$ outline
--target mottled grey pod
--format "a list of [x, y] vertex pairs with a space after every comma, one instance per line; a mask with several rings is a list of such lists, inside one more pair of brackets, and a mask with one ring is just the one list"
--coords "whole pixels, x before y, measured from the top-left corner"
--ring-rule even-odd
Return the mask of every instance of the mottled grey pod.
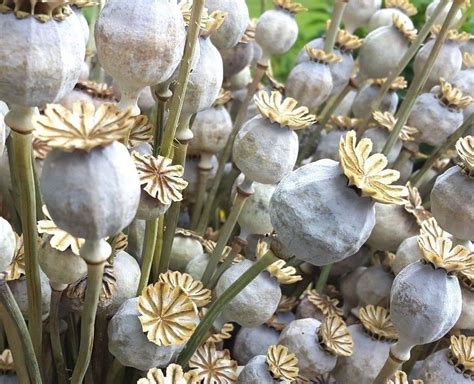
[[208, 260], [209, 262], [209, 257], [208, 255], [203, 253], [192, 258], [191, 259], [187, 264], [184, 270], [184, 272], [189, 274], [190, 275], [191, 275], [194, 280], [202, 280], [202, 277], [207, 266]]
[[356, 324], [348, 327], [353, 339], [354, 347], [352, 355], [348, 357], [342, 356], [338, 357], [336, 366], [332, 373], [338, 383], [351, 384], [372, 384], [375, 378], [383, 366], [389, 354], [390, 342], [376, 340], [367, 334], [362, 325]]
[[394, 278], [393, 273], [387, 271], [381, 266], [371, 266], [362, 273], [356, 285], [356, 293], [359, 300], [359, 306], [365, 306], [369, 304], [387, 307], [390, 300], [390, 293]]
[[473, 329], [474, 327], [474, 292], [470, 287], [469, 289], [461, 284], [462, 302], [462, 311], [460, 316], [454, 328], [460, 330]]
[[339, 147], [340, 139], [346, 135], [347, 131], [337, 129], [329, 131], [324, 131], [322, 132], [315, 152], [313, 156], [314, 160], [326, 159], [330, 159], [335, 161], [339, 161]]
[[[382, 127], [374, 127], [366, 130], [361, 137], [364, 138], [368, 138], [372, 141], [374, 153], [382, 153], [385, 144], [390, 134], [388, 130]], [[402, 143], [400, 139], [397, 139], [395, 143], [389, 153], [387, 159], [389, 163], [396, 160], [400, 152], [402, 147]]]
[[474, 179], [462, 173], [460, 166], [455, 166], [450, 168], [437, 178], [431, 193], [431, 207], [433, 215], [441, 227], [459, 239], [466, 240], [474, 239], [474, 228], [472, 225], [474, 218]]
[[334, 116], [347, 116], [351, 114], [351, 111], [352, 105], [356, 97], [357, 93], [355, 90], [350, 90], [349, 92], [344, 98], [333, 113]]
[[279, 332], [272, 328], [264, 324], [256, 327], [242, 327], [236, 335], [233, 350], [232, 356], [238, 361], [239, 365], [245, 365], [254, 357], [258, 355], [265, 355], [269, 347], [278, 343], [279, 336]]
[[16, 246], [16, 241], [15, 234], [9, 222], [2, 217], [0, 217], [0, 272], [5, 271], [10, 264], [15, 254]]
[[163, 368], [169, 365], [172, 361], [174, 354], [184, 346], [159, 346], [149, 341], [146, 335], [143, 331], [139, 320], [138, 303], [138, 298], [132, 298], [125, 301], [109, 323], [108, 330], [109, 341], [108, 346], [110, 352], [122, 365], [135, 368], [142, 371], [146, 371], [155, 367]]
[[0, 15], [0, 30], [5, 31], [16, 38], [4, 38], [0, 40], [0, 100], [13, 104], [31, 107], [39, 106], [43, 108], [44, 104], [60, 100], [73, 89], [80, 75], [86, 47], [81, 24], [77, 16], [73, 13], [60, 22], [52, 20], [42, 24], [32, 16], [19, 21], [13, 12], [12, 12]]
[[374, 202], [369, 198], [359, 196], [354, 189], [347, 187], [348, 182], [346, 176], [342, 172], [338, 163], [332, 160], [325, 159], [304, 166], [291, 173], [279, 184], [273, 195], [270, 205], [270, 214], [273, 226], [281, 242], [299, 258], [311, 264], [319, 266], [337, 262], [357, 252], [368, 238], [375, 223], [375, 215]]
[[[380, 91], [380, 87], [376, 85], [372, 84], [366, 84], [359, 89], [355, 98], [352, 105], [352, 112], [356, 118], [365, 118], [371, 115], [372, 109], [371, 104], [377, 97]], [[387, 111], [393, 114], [396, 111], [399, 99], [397, 93], [391, 90], [389, 90], [385, 95], [378, 109], [383, 112]]]
[[347, 275], [342, 278], [341, 282], [340, 289], [343, 299], [343, 305], [344, 313], [347, 315], [351, 309], [357, 306], [359, 300], [356, 291], [356, 287], [359, 280], [361, 276], [367, 268], [362, 266], [355, 269]]
[[[433, 24], [437, 24], [442, 25], [451, 7], [452, 2], [448, 1], [444, 6], [441, 12], [435, 20]], [[433, 0], [426, 9], [425, 14], [426, 19], [432, 16], [434, 11], [440, 3], [440, 0]], [[457, 25], [462, 17], [462, 13], [459, 9], [456, 13], [449, 26], [452, 28]]]
[[437, 95], [433, 93], [425, 93], [418, 96], [407, 121], [407, 125], [417, 128], [420, 133], [418, 140], [425, 143], [435, 146], [441, 145], [463, 122], [463, 115], [462, 111], [449, 108], [443, 103], [439, 99]]
[[223, 62], [224, 74], [224, 78], [229, 79], [236, 75], [240, 72], [250, 64], [253, 58], [254, 54], [253, 44], [249, 43], [239, 42], [235, 47], [227, 49], [220, 49], [219, 51], [222, 57]]
[[278, 344], [286, 346], [288, 350], [295, 354], [298, 360], [298, 365], [300, 370], [300, 374], [305, 377], [314, 377], [320, 374], [332, 371], [336, 365], [337, 357], [324, 351], [318, 341], [317, 332], [321, 324], [318, 320], [312, 319], [300, 319], [292, 322], [283, 329]]
[[330, 276], [335, 276], [339, 277], [354, 270], [358, 267], [365, 264], [372, 254], [373, 252], [368, 245], [363, 245], [355, 254], [343, 260], [333, 264], [331, 271]]
[[245, 32], [250, 21], [249, 16], [249, 11], [245, 0], [235, 0], [231, 1], [225, 0], [206, 0], [206, 6], [210, 13], [214, 11], [221, 11], [226, 13], [224, 21], [220, 28], [215, 32], [213, 33], [211, 38], [214, 45], [220, 49], [234, 47], [239, 41]]
[[401, 243], [396, 252], [396, 256], [394, 261], [392, 265], [392, 269], [395, 274], [396, 275], [408, 265], [423, 259], [423, 255], [419, 247], [417, 239], [418, 236], [413, 236], [406, 239]]
[[285, 176], [291, 172], [296, 162], [299, 148], [298, 137], [294, 131], [277, 123], [272, 123], [267, 119], [259, 116], [252, 119], [245, 124], [238, 133], [233, 146], [233, 159], [238, 168], [245, 174], [245, 176], [253, 181], [264, 184], [276, 184]]
[[343, 21], [345, 28], [349, 33], [353, 33], [358, 27], [365, 26], [368, 24], [370, 19], [375, 12], [381, 7], [382, 1], [380, 0], [352, 0], [347, 3], [347, 5], [343, 14]]
[[[246, 87], [250, 84], [252, 80], [252, 76], [250, 68], [250, 66], [247, 66], [242, 70], [231, 78], [230, 81], [230, 87], [231, 91], [245, 90], [246, 92]], [[225, 68], [224, 66], [224, 70], [225, 72]], [[234, 99], [234, 94], [233, 97]]]
[[319, 309], [309, 301], [308, 297], [304, 296], [300, 301], [297, 306], [296, 311], [296, 319], [312, 318], [317, 320], [320, 322], [324, 322], [325, 316], [320, 309]]
[[[416, 345], [426, 344], [437, 340], [444, 336], [456, 323], [462, 310], [462, 299], [460, 286], [456, 277], [448, 275], [444, 269], [434, 269], [433, 265], [416, 262], [407, 266], [396, 276], [392, 286], [390, 305], [390, 313], [392, 321], [399, 335], [399, 341], [394, 345], [404, 346], [405, 351]], [[399, 356], [403, 358], [408, 356]]]
[[195, 238], [181, 235], [182, 234], [176, 234], [173, 242], [170, 259], [170, 269], [173, 270], [184, 271], [186, 266], [194, 257], [198, 257], [204, 253], [202, 243]]
[[128, 234], [128, 241], [127, 252], [131, 255], [140, 263], [142, 258], [142, 251], [144, 239], [145, 230], [146, 222], [143, 220], [134, 219], [127, 228]]
[[[464, 93], [462, 94], [474, 97], [474, 68], [469, 68], [458, 72], [453, 78], [451, 82], [453, 86], [461, 90]], [[471, 108], [474, 104], [473, 102], [470, 104]]]
[[[194, 202], [196, 198], [196, 193], [198, 184], [199, 172], [199, 167], [200, 160], [198, 156], [188, 156], [186, 159], [184, 172], [183, 179], [188, 182], [188, 186], [184, 189], [183, 194], [185, 200], [189, 202]], [[214, 154], [211, 158], [212, 169], [210, 171], [208, 178], [208, 184], [210, 184], [215, 176], [217, 171], [218, 165], [218, 159]]]
[[[247, 327], [257, 326], [262, 324], [269, 320], [276, 310], [281, 297], [281, 290], [279, 284], [276, 279], [271, 276], [265, 271], [260, 274], [223, 308], [222, 317], [227, 321], [235, 322], [242, 326]], [[217, 283], [215, 290], [215, 294], [218, 299], [242, 274], [255, 263], [249, 260], [245, 260], [228, 268], [222, 275]], [[254, 294], [258, 291], [258, 295]]]
[[157, 218], [165, 213], [169, 208], [171, 204], [165, 204], [161, 203], [158, 199], [153, 197], [146, 192], [142, 189], [140, 194], [140, 198], [138, 208], [136, 214], [136, 219], [145, 220], [149, 220]]
[[53, 220], [59, 227], [76, 237], [87, 239], [100, 239], [117, 234], [132, 221], [135, 216], [140, 196], [139, 178], [134, 164], [125, 146], [117, 141], [105, 147], [97, 147], [88, 152], [84, 151], [64, 152], [55, 149], [46, 158], [41, 178], [41, 192]]
[[418, 378], [423, 380], [423, 384], [472, 384], [472, 379], [463, 375], [461, 372], [457, 372], [455, 368], [450, 364], [448, 359], [450, 350], [446, 348], [429, 355], [422, 363], [419, 370], [419, 374]]
[[396, 8], [383, 8], [385, 9], [380, 9], [375, 12], [371, 17], [369, 21], [368, 28], [369, 32], [381, 27], [387, 26], [391, 26], [393, 23], [393, 17], [398, 16], [402, 21], [409, 29], [413, 29], [414, 25], [412, 21], [409, 16], [402, 11]]
[[267, 364], [265, 355], [258, 355], [251, 359], [246, 365], [241, 372], [238, 377], [237, 384], [272, 384], [285, 383], [286, 381], [275, 380], [271, 374], [269, 370], [269, 366]]

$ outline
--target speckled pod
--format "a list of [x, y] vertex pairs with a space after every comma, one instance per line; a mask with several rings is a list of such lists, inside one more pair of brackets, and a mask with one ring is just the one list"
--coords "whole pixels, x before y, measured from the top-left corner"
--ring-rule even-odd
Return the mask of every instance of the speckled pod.
[[[369, 33], [365, 39], [359, 53], [359, 59], [361, 74], [368, 78], [383, 78], [388, 77], [389, 73], [396, 68], [400, 59], [406, 52], [410, 45], [409, 41], [393, 26], [385, 26], [377, 29]], [[390, 50], [385, 48], [390, 46]]]
[[382, 266], [371, 266], [362, 273], [356, 285], [356, 292], [360, 306], [365, 306], [369, 304], [387, 307], [390, 300], [390, 293], [394, 278], [394, 276], [391, 272], [387, 272]]
[[[246, 90], [246, 88], [252, 81], [252, 76], [251, 71], [249, 65], [242, 70], [231, 78], [230, 81], [230, 89], [231, 91]], [[225, 62], [224, 65], [224, 76], [226, 71], [225, 66]]]
[[[367, 129], [362, 135], [361, 138], [368, 138], [372, 141], [373, 145], [373, 151], [376, 153], [382, 153], [385, 144], [390, 134], [390, 133], [387, 129], [380, 127], [375, 127]], [[402, 146], [402, 143], [398, 138], [389, 153], [387, 157], [388, 163], [392, 162], [396, 160], [401, 150]]]
[[176, 234], [173, 243], [170, 260], [170, 269], [175, 270], [184, 271], [184, 269], [190, 260], [203, 254], [204, 253], [202, 245], [200, 241], [195, 238], [191, 237], [183, 236], [180, 234]]
[[146, 220], [150, 220], [158, 217], [164, 214], [169, 208], [171, 204], [165, 204], [161, 203], [158, 199], [154, 198], [147, 193], [143, 190], [141, 190], [139, 203], [138, 208], [136, 214], [136, 219]]
[[189, 260], [189, 261], [186, 265], [184, 272], [187, 273], [193, 277], [193, 279], [197, 280], [201, 280], [209, 260], [209, 255], [203, 253], [203, 254], [198, 255]]
[[363, 245], [355, 254], [343, 260], [333, 264], [331, 271], [330, 276], [341, 277], [341, 276], [351, 272], [356, 269], [356, 268], [365, 264], [372, 254], [372, 251], [369, 246]]
[[340, 139], [346, 135], [347, 131], [337, 129], [333, 129], [335, 130], [325, 131], [322, 132], [315, 152], [313, 156], [314, 160], [326, 159], [330, 159], [335, 161], [339, 161], [339, 147]]
[[233, 152], [233, 159], [238, 168], [251, 180], [263, 184], [276, 184], [285, 176], [291, 172], [296, 162], [299, 148], [298, 137], [294, 131], [286, 127], [282, 127], [277, 123], [271, 123], [268, 119], [258, 116], [247, 122], [238, 133], [234, 143]]
[[354, 350], [352, 356], [348, 357], [342, 356], [338, 358], [333, 374], [338, 383], [351, 384], [372, 384], [379, 371], [383, 366], [389, 354], [390, 342], [375, 340], [367, 334], [362, 325], [356, 324], [348, 327], [353, 339], [354, 345]]
[[351, 108], [357, 94], [358, 93], [354, 90], [350, 90], [336, 109], [333, 114], [335, 116], [347, 116], [351, 114]]
[[468, 288], [461, 284], [462, 302], [462, 311], [460, 316], [454, 328], [459, 330], [474, 329], [474, 290]]
[[29, 107], [40, 106], [59, 100], [73, 89], [80, 75], [86, 48], [81, 23], [74, 13], [70, 15], [60, 22], [52, 20], [42, 24], [32, 16], [19, 21], [13, 13], [0, 14], [0, 31], [8, 31], [9, 38], [0, 39], [0, 100], [10, 103]]
[[374, 250], [380, 250], [396, 252], [402, 242], [409, 237], [414, 236], [418, 233], [419, 227], [414, 216], [405, 210], [403, 206], [398, 205], [375, 203], [376, 223], [370, 236], [367, 242], [370, 247]]
[[182, 15], [177, 5], [165, 0], [137, 0], [132, 2], [124, 0], [110, 0], [106, 4], [98, 18], [95, 29], [95, 37], [99, 61], [106, 71], [112, 75], [119, 83], [122, 93], [121, 103], [125, 107], [131, 106], [138, 110], [136, 102], [140, 92], [144, 87], [161, 83], [170, 78], [179, 64], [183, 53], [185, 40], [185, 28]]
[[312, 318], [317, 320], [320, 322], [324, 322], [325, 316], [322, 311], [309, 301], [308, 297], [304, 296], [300, 301], [297, 306], [296, 311], [296, 319]]
[[[352, 110], [354, 117], [359, 118], [365, 118], [370, 115], [372, 111], [371, 104], [378, 95], [380, 91], [380, 87], [373, 84], [366, 84], [358, 90], [357, 94], [352, 105]], [[399, 99], [397, 93], [391, 90], [389, 90], [385, 95], [378, 109], [382, 112], [387, 111], [394, 114], [397, 108], [398, 103]]]
[[406, 26], [413, 30], [414, 25], [410, 17], [400, 10], [396, 8], [383, 8], [385, 9], [380, 9], [375, 12], [370, 19], [368, 24], [368, 28], [369, 32], [381, 27], [387, 26], [391, 26], [393, 23], [393, 16], [398, 15]]
[[293, 14], [283, 9], [274, 9], [272, 10], [267, 10], [259, 19], [256, 28], [255, 40], [262, 49], [262, 56], [259, 62], [266, 64], [271, 55], [286, 53], [294, 44], [296, 42], [299, 29]]
[[286, 346], [291, 352], [295, 354], [298, 360], [298, 366], [300, 370], [300, 374], [306, 377], [314, 377], [319, 374], [329, 372], [333, 370], [337, 361], [337, 357], [323, 350], [318, 341], [317, 332], [321, 324], [318, 320], [312, 319], [300, 319], [292, 322], [283, 329], [278, 344]]
[[444, 269], [434, 269], [432, 265], [416, 262], [407, 266], [396, 276], [392, 288], [390, 304], [390, 312], [392, 321], [399, 335], [399, 340], [394, 346], [398, 358], [409, 360], [409, 351], [413, 346], [425, 344], [438, 340], [446, 334], [456, 323], [460, 315], [462, 307], [462, 301], [460, 285], [456, 277], [448, 275]]
[[343, 14], [343, 21], [345, 28], [349, 33], [353, 33], [358, 27], [365, 26], [368, 24], [370, 19], [375, 12], [381, 7], [382, 1], [380, 0], [352, 0], [348, 2], [348, 3]]
[[441, 145], [463, 122], [463, 112], [448, 108], [445, 104], [440, 101], [436, 94], [430, 93], [425, 93], [418, 96], [408, 119], [407, 125], [417, 128], [420, 133], [418, 140], [425, 143], [435, 146]]
[[105, 147], [97, 147], [88, 152], [79, 150], [70, 153], [54, 150], [46, 158], [41, 178], [41, 189], [45, 203], [54, 222], [60, 227], [75, 237], [87, 239], [100, 239], [117, 234], [132, 221], [135, 216], [140, 196], [140, 188], [138, 175], [134, 164], [125, 146], [115, 142]]
[[157, 345], [148, 340], [146, 334], [142, 331], [142, 327], [138, 317], [138, 298], [131, 298], [123, 303], [118, 312], [114, 315], [109, 323], [108, 330], [109, 341], [108, 346], [110, 352], [122, 365], [135, 368], [144, 371], [157, 367], [163, 368], [172, 362], [173, 357], [183, 346], [170, 346], [166, 347]]
[[291, 173], [279, 184], [272, 198], [270, 205], [270, 213], [273, 226], [281, 242], [298, 258], [317, 266], [325, 265], [339, 261], [357, 252], [368, 238], [375, 223], [375, 215], [374, 202], [369, 198], [359, 196], [355, 191], [347, 186], [348, 181], [337, 162], [325, 159], [304, 166]]
[[431, 193], [431, 208], [434, 216], [441, 227], [456, 237], [463, 240], [469, 240], [474, 239], [474, 228], [472, 225], [474, 218], [474, 196], [473, 192], [474, 184], [474, 180], [461, 172], [461, 168], [458, 165], [450, 168], [437, 178]]
[[253, 58], [254, 54], [253, 44], [240, 42], [235, 47], [227, 49], [220, 49], [219, 51], [222, 57], [224, 69], [224, 78], [229, 79], [236, 75], [240, 72], [250, 64]]
[[362, 266], [355, 269], [347, 275], [342, 278], [341, 283], [340, 290], [343, 297], [343, 305], [344, 313], [346, 314], [353, 308], [357, 306], [359, 300], [356, 291], [356, 287], [359, 280], [361, 276], [367, 268]]
[[[235, 297], [225, 306], [222, 315], [225, 320], [235, 322], [242, 326], [247, 327], [257, 326], [262, 324], [269, 320], [276, 310], [281, 297], [281, 290], [278, 282], [265, 271], [261, 273]], [[245, 260], [237, 264], [233, 265], [224, 272], [217, 283], [215, 290], [215, 294], [218, 299], [242, 274], [254, 264], [251, 260]], [[258, 291], [258, 295], [254, 294]]]
[[[446, 81], [450, 82], [461, 69], [463, 61], [462, 53], [459, 47], [459, 43], [455, 41], [446, 41], [442, 46], [434, 64], [433, 68], [430, 73], [426, 83], [423, 89], [428, 91], [435, 85], [439, 84], [439, 79], [443, 77]], [[431, 52], [436, 39], [432, 38], [422, 46], [415, 56], [414, 67], [414, 73], [419, 76], [424, 67]]]
[[237, 384], [272, 384], [285, 383], [286, 381], [275, 380], [272, 376], [269, 370], [269, 366], [267, 364], [265, 355], [258, 355], [251, 359], [243, 369], [238, 377]]
[[220, 49], [225, 48], [232, 48], [237, 44], [245, 32], [250, 20], [249, 17], [249, 11], [245, 0], [235, 0], [231, 1], [225, 0], [206, 0], [205, 4], [210, 13], [214, 11], [221, 11], [226, 13], [224, 21], [221, 27], [215, 32], [213, 34], [211, 38], [215, 46]]
[[[474, 68], [469, 68], [458, 72], [452, 79], [452, 85], [462, 91], [464, 95], [470, 96], [474, 98]], [[474, 105], [472, 102], [470, 106]]]
[[10, 264], [14, 256], [16, 248], [16, 240], [15, 235], [11, 226], [4, 218], [0, 217], [0, 270], [1, 272], [5, 271]]
[[86, 46], [88, 42], [90, 33], [89, 26], [88, 22], [82, 11], [82, 9], [74, 6], [71, 8], [78, 19], [82, 30], [83, 32], [84, 42]]
[[430, 355], [423, 361], [419, 370], [418, 378], [422, 379], [424, 384], [472, 384], [472, 378], [466, 377], [461, 373], [456, 372], [456, 369], [449, 363], [448, 359], [449, 349], [443, 349]]
[[392, 269], [395, 274], [396, 275], [408, 265], [423, 259], [423, 255], [419, 247], [417, 240], [418, 236], [413, 236], [406, 239], [401, 243], [396, 252], [396, 256], [394, 260], [392, 265]]
[[[442, 11], [435, 20], [434, 24], [439, 24], [439, 25], [443, 24], [444, 20], [445, 20], [451, 6], [452, 2], [450, 0], [444, 7]], [[428, 19], [433, 13], [436, 8], [439, 4], [440, 0], [433, 0], [428, 6], [426, 9], [425, 14], [426, 19]], [[461, 10], [458, 10], [455, 16], [452, 21], [451, 20], [450, 27], [452, 28], [457, 25], [461, 18], [462, 18], [462, 14]]]
[[232, 356], [238, 361], [239, 365], [246, 365], [253, 357], [266, 354], [269, 347], [278, 343], [279, 336], [279, 332], [272, 328], [266, 325], [262, 325], [255, 327], [242, 327], [236, 335]]

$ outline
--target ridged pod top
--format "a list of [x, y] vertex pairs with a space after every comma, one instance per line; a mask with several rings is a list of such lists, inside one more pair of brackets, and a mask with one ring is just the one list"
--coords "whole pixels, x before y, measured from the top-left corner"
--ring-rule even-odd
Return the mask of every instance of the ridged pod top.
[[449, 108], [459, 109], [463, 109], [473, 102], [473, 98], [469, 96], [464, 96], [461, 90], [453, 86], [443, 78], [440, 78], [440, 89], [438, 93], [438, 98]]
[[354, 346], [352, 336], [343, 319], [338, 316], [330, 316], [325, 318], [325, 319], [318, 330], [318, 338], [321, 346], [328, 352], [336, 356], [352, 356]]
[[162, 370], [163, 369], [155, 368], [150, 369], [147, 373], [146, 378], [142, 378], [138, 380], [137, 384], [198, 384], [199, 382], [198, 376], [196, 372], [190, 371], [185, 373], [180, 365], [175, 364], [171, 364], [167, 366], [165, 375]]
[[470, 176], [474, 176], [474, 137], [470, 135], [459, 139], [456, 144], [456, 149], [458, 154], [462, 161], [460, 165], [463, 169], [466, 174]]
[[290, 353], [287, 347], [280, 345], [272, 345], [267, 349], [266, 361], [272, 376], [277, 380], [282, 380], [286, 383], [295, 381], [298, 375], [299, 371], [298, 364], [298, 360], [294, 353]]
[[296, 14], [308, 10], [302, 4], [293, 2], [292, 0], [273, 0], [273, 2], [276, 8], [284, 9], [292, 14]]
[[413, 42], [416, 38], [417, 34], [417, 30], [415, 29], [409, 28], [404, 22], [400, 15], [395, 14], [394, 16], [393, 14], [393, 25], [409, 42]]
[[[76, 1], [58, 0], [0, 0], [0, 13], [8, 13], [13, 12], [18, 19], [23, 19], [29, 17], [33, 17], [39, 21], [44, 23], [54, 19], [56, 21], [61, 21], [63, 20], [72, 13], [69, 4], [75, 5]], [[79, 0], [78, 3], [82, 3]]]
[[359, 317], [362, 324], [367, 333], [372, 337], [378, 340], [382, 340], [393, 341], [398, 339], [398, 334], [390, 318], [388, 310], [380, 306], [368, 305], [360, 309], [359, 313]]
[[418, 12], [416, 6], [407, 0], [385, 0], [385, 7], [388, 8], [394, 8], [398, 9], [404, 13], [409, 16], [413, 16], [417, 14]]

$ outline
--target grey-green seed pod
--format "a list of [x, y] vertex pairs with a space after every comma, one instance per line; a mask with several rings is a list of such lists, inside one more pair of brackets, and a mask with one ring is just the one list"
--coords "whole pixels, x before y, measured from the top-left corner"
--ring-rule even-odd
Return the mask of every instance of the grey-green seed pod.
[[419, 370], [419, 378], [422, 379], [424, 384], [472, 384], [472, 379], [463, 375], [461, 372], [457, 372], [456, 368], [449, 363], [449, 349], [443, 349], [428, 356], [422, 363]]
[[380, 0], [351, 0], [347, 5], [345, 11], [343, 15], [343, 22], [347, 31], [353, 33], [357, 28], [368, 25], [370, 19], [375, 12], [381, 7], [382, 1]]
[[279, 336], [279, 332], [272, 328], [264, 324], [256, 327], [242, 327], [235, 336], [235, 343], [234, 343], [232, 356], [238, 361], [239, 365], [246, 365], [253, 357], [266, 354], [269, 347], [278, 343]]
[[253, 358], [248, 362], [239, 375], [237, 380], [237, 384], [273, 384], [286, 383], [286, 381], [275, 380], [269, 371], [269, 367], [267, 363], [265, 355], [258, 355]]
[[[366, 130], [361, 137], [364, 138], [368, 138], [372, 141], [373, 145], [373, 151], [377, 153], [381, 153], [390, 133], [386, 128], [380, 127], [374, 127]], [[387, 157], [388, 162], [392, 162], [396, 160], [401, 150], [402, 146], [402, 142], [398, 139], [393, 146]]]
[[[373, 101], [378, 95], [380, 91], [380, 87], [374, 84], [366, 84], [359, 89], [355, 98], [352, 105], [352, 110], [354, 117], [359, 118], [364, 118], [370, 115], [372, 111], [371, 105]], [[391, 90], [389, 90], [385, 95], [379, 107], [380, 112], [385, 112], [387, 111], [394, 114], [397, 108], [398, 103], [399, 99], [397, 93]]]

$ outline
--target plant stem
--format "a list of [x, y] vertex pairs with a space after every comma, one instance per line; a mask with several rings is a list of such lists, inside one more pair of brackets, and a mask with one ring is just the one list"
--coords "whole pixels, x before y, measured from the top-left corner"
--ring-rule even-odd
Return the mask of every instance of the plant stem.
[[230, 237], [244, 206], [247, 199], [252, 193], [242, 190], [239, 185], [237, 188], [237, 194], [229, 216], [220, 231], [218, 240], [213, 252], [210, 257], [201, 281], [207, 288], [218, 264], [221, 258], [226, 245]]
[[232, 263], [237, 256], [246, 245], [247, 241], [238, 237], [236, 237], [233, 242], [231, 250], [229, 254], [217, 269], [211, 279], [209, 283], [208, 288], [212, 290], [214, 288], [222, 274], [232, 265]]
[[165, 124], [164, 122], [165, 112], [166, 105], [168, 101], [172, 94], [170, 92], [163, 95], [157, 94], [157, 106], [156, 121], [153, 142], [154, 143], [153, 148], [153, 155], [156, 157], [160, 152], [163, 136]]
[[14, 106], [5, 117], [5, 121], [12, 130], [11, 136], [12, 138], [13, 158], [17, 192], [20, 198], [20, 212], [22, 231], [24, 240], [26, 280], [27, 284], [28, 308], [28, 326], [37, 359], [41, 362], [42, 346], [42, 321], [40, 271], [37, 250], [37, 238], [36, 197], [32, 158], [32, 120], [37, 112], [36, 108], [29, 108]]
[[186, 92], [191, 68], [192, 60], [199, 35], [201, 18], [204, 10], [205, 0], [195, 0], [193, 4], [184, 53], [179, 70], [177, 81], [171, 100], [171, 104], [169, 109], [170, 113], [168, 117], [160, 151], [162, 156], [170, 158], [171, 154], [173, 141], [175, 137], [176, 132], [184, 101], [184, 96]]
[[124, 382], [122, 381], [125, 371], [125, 367], [121, 365], [119, 361], [116, 359], [114, 359], [107, 373], [107, 378], [106, 376], [105, 384], [115, 384]]
[[349, 0], [335, 0], [329, 29], [326, 34], [324, 46], [324, 51], [327, 53], [332, 53], [333, 51], [334, 45], [336, 41], [337, 34], [340, 24], [342, 20], [343, 14]]
[[59, 309], [61, 297], [63, 290], [56, 290], [51, 286], [51, 291], [50, 312], [49, 317], [51, 346], [55, 365], [57, 373], [58, 384], [67, 384], [69, 378], [62, 350], [60, 331]]
[[111, 253], [111, 247], [105, 240], [86, 240], [80, 251], [81, 257], [86, 261], [88, 269], [86, 293], [84, 307], [81, 318], [81, 336], [80, 347], [77, 361], [73, 373], [71, 381], [72, 384], [81, 384], [83, 380], [90, 362], [93, 344], [95, 320], [100, 293], [102, 286], [102, 282], [104, 267], [107, 260]]
[[263, 14], [265, 12], [266, 8], [266, 0], [261, 0], [260, 3], [260, 14]]
[[[159, 270], [159, 273], [163, 273], [168, 270], [173, 242], [176, 229], [179, 218], [181, 204], [180, 200], [172, 203], [166, 215], [166, 227], [164, 232], [162, 249], [161, 254]], [[180, 142], [175, 141], [175, 154], [173, 163], [175, 164], [184, 166], [185, 162], [188, 144], [188, 141]]]
[[212, 207], [218, 191], [221, 180], [224, 174], [225, 165], [230, 158], [232, 151], [235, 138], [243, 124], [246, 117], [248, 107], [252, 99], [256, 92], [258, 85], [263, 77], [268, 66], [258, 62], [256, 71], [252, 82], [248, 88], [246, 96], [243, 101], [236, 116], [232, 132], [229, 136], [227, 143], [221, 154], [217, 171], [214, 177], [212, 185], [207, 197], [202, 213], [197, 226], [196, 231], [198, 234], [203, 235], [207, 227]]
[[200, 215], [202, 211], [202, 208], [204, 204], [206, 195], [206, 189], [208, 181], [209, 176], [211, 169], [206, 168], [202, 168], [198, 165], [199, 172], [196, 202], [194, 206], [192, 217], [191, 225], [191, 229], [195, 229], [198, 223]]
[[141, 294], [142, 291], [148, 284], [149, 279], [153, 261], [156, 242], [158, 223], [158, 218], [156, 219], [148, 220], [146, 223], [144, 241], [144, 245], [142, 253], [141, 272], [139, 283], [137, 291], [137, 296]]
[[452, 20], [461, 6], [463, 0], [454, 0], [434, 44], [423, 69], [419, 75], [414, 78], [411, 84], [396, 116], [397, 117], [397, 121], [383, 149], [383, 154], [387, 156], [398, 138], [401, 130], [407, 121], [410, 113], [418, 95], [425, 85], [432, 70], [437, 57], [445, 40]]
[[[0, 313], [2, 321], [6, 330], [7, 337], [14, 356], [18, 357], [16, 368], [21, 377], [29, 376], [27, 383], [40, 384], [42, 383], [40, 370], [32, 342], [25, 321], [9, 287], [8, 286], [3, 275], [0, 281], [0, 297], [1, 309]], [[20, 360], [24, 360], [28, 374], [24, 375], [24, 367], [19, 365]]]
[[196, 350], [202, 343], [205, 339], [209, 330], [218, 316], [222, 311], [225, 305], [235, 297], [262, 272], [271, 264], [279, 259], [269, 250], [264, 256], [257, 261], [238, 278], [210, 307], [206, 315], [201, 321], [183, 350], [178, 357], [178, 362], [184, 369], [187, 365], [189, 360]]
[[402, 57], [397, 66], [397, 68], [391, 71], [387, 79], [381, 88], [376, 98], [372, 102], [368, 115], [364, 119], [363, 127], [366, 127], [372, 116], [372, 112], [378, 110], [382, 102], [384, 97], [389, 90], [393, 82], [402, 72], [409, 63], [425, 40], [429, 33], [436, 19], [444, 9], [449, 0], [440, 0], [432, 15], [432, 17], [425, 21], [425, 23], [414, 41], [410, 46], [406, 53]]
[[157, 237], [155, 245], [154, 256], [152, 267], [152, 281], [155, 282], [158, 280], [159, 272], [160, 261], [163, 243], [164, 225], [164, 216], [160, 216], [158, 220]]
[[474, 122], [474, 113], [472, 113], [456, 131], [447, 138], [445, 142], [434, 150], [418, 172], [411, 177], [410, 181], [414, 187], [419, 187], [423, 179], [423, 176], [428, 172], [439, 157], [449, 149], [467, 132], [470, 127]]
[[373, 383], [374, 384], [386, 384], [387, 380], [398, 370], [399, 370], [401, 366], [401, 365], [405, 362], [398, 359], [390, 352], [388, 357], [383, 367], [375, 379]]
[[329, 264], [322, 267], [321, 272], [318, 278], [315, 289], [318, 293], [322, 293], [324, 289], [325, 288], [332, 268], [332, 264]]

